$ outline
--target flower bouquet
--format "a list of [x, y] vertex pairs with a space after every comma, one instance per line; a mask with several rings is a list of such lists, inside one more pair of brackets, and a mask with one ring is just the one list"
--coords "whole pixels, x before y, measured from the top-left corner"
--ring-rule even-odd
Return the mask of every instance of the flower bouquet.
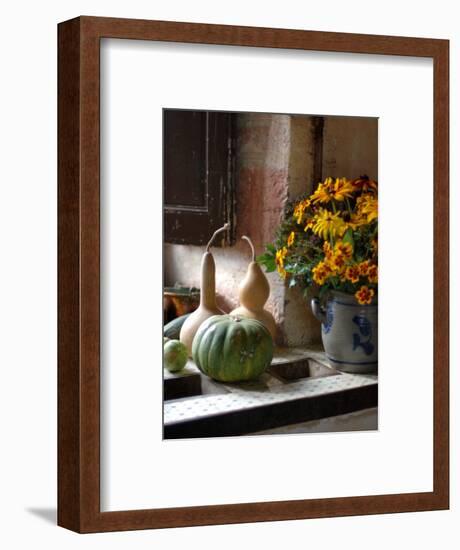
[[267, 271], [277, 271], [282, 278], [288, 280], [289, 286], [299, 286], [304, 289], [311, 289], [321, 297], [330, 289], [354, 295], [359, 304], [369, 304], [377, 293], [378, 273], [378, 207], [377, 182], [364, 176], [353, 180], [329, 177], [319, 183], [315, 191], [309, 196], [301, 197], [287, 206], [284, 219], [277, 231], [275, 243], [267, 245], [265, 254], [258, 257], [258, 261], [265, 266]]
[[328, 177], [319, 184], [312, 194], [301, 197], [287, 205], [284, 219], [277, 230], [275, 242], [266, 246], [266, 252], [257, 259], [269, 271], [277, 270], [280, 276], [288, 282], [289, 287], [298, 286], [306, 292], [313, 292], [312, 311], [322, 323], [322, 339], [326, 354], [335, 367], [350, 372], [374, 372], [377, 367], [377, 302], [378, 276], [378, 183], [365, 176], [354, 179]]

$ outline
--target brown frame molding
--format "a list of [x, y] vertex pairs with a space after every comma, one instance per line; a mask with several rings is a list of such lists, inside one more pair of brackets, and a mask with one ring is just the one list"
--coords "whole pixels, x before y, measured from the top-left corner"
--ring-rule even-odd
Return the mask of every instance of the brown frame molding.
[[[444, 40], [186, 23], [90, 17], [84, 16], [58, 25], [58, 157], [58, 255], [58, 524], [81, 533], [108, 531], [328, 517], [448, 509], [449, 505], [449, 258], [448, 199], [449, 183], [449, 42]], [[434, 445], [433, 492], [274, 502], [265, 502], [166, 509], [100, 512], [100, 478], [99, 445], [100, 441], [99, 316], [99, 50], [101, 37], [196, 43], [422, 57], [432, 58], [434, 63], [434, 385]]]

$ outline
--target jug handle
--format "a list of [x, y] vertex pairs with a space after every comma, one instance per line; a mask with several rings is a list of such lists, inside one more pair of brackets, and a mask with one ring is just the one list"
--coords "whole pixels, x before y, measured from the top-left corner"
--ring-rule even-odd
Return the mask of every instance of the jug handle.
[[326, 323], [326, 312], [323, 307], [322, 307], [318, 298], [313, 298], [311, 301], [311, 308], [313, 313], [316, 318], [324, 324]]

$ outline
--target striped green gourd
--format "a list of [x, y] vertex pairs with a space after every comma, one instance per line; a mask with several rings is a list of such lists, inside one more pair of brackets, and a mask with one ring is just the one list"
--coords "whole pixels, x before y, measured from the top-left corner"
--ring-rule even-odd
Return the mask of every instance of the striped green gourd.
[[201, 372], [216, 380], [224, 382], [236, 382], [254, 379], [263, 373], [270, 364], [273, 357], [273, 340], [267, 328], [258, 320], [228, 315], [215, 315], [203, 322], [199, 328], [193, 340], [192, 351], [193, 360]]

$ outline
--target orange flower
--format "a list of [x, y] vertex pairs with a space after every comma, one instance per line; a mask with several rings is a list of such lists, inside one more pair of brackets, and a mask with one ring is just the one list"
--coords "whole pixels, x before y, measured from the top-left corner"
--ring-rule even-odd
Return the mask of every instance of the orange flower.
[[328, 265], [330, 265], [331, 269], [337, 272], [342, 272], [345, 267], [346, 260], [345, 256], [341, 253], [340, 252], [336, 252], [328, 262]]
[[351, 258], [353, 253], [353, 248], [351, 244], [341, 241], [337, 241], [334, 247], [334, 252], [337, 253], [342, 254], [347, 260]]
[[375, 264], [371, 264], [369, 267], [367, 275], [368, 278], [370, 283], [372, 283], [376, 284], [378, 281], [378, 266]]
[[327, 260], [331, 260], [333, 255], [333, 251], [331, 246], [329, 242], [327, 241], [325, 241], [323, 245], [323, 250], [325, 254], [325, 256]]
[[368, 304], [370, 304], [375, 293], [373, 289], [369, 289], [367, 286], [363, 286], [355, 293], [354, 297], [355, 296], [359, 304], [363, 305]]
[[358, 264], [359, 272], [361, 276], [367, 276], [369, 270], [370, 264], [371, 263], [367, 260]]
[[376, 256], [378, 251], [378, 243], [377, 238], [376, 238], [371, 241], [371, 248], [373, 256]]
[[355, 191], [369, 192], [377, 192], [377, 182], [373, 181], [367, 176], [362, 176], [359, 178], [357, 178], [351, 181], [351, 183]]
[[324, 262], [320, 261], [312, 270], [313, 274], [313, 279], [317, 284], [322, 285], [332, 272], [331, 268]]
[[287, 246], [290, 247], [294, 243], [295, 237], [295, 233], [296, 232], [292, 231], [289, 236], [287, 240]]
[[345, 278], [353, 283], [359, 282], [358, 281], [360, 277], [359, 267], [357, 264], [353, 264], [355, 265], [348, 266], [345, 272]]

